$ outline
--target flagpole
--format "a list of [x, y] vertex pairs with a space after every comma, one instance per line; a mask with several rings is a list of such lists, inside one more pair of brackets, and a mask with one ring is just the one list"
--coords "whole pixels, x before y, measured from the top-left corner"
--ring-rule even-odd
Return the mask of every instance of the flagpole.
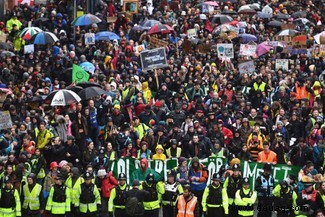
[[[74, 3], [73, 9], [74, 7], [73, 11], [74, 9], [73, 13], [75, 14], [73, 14], [74, 20], [77, 16], [77, 0], [74, 0], [73, 5]], [[75, 41], [76, 35], [76, 28], [77, 27], [73, 26], [74, 31], [73, 32], [73, 41]]]

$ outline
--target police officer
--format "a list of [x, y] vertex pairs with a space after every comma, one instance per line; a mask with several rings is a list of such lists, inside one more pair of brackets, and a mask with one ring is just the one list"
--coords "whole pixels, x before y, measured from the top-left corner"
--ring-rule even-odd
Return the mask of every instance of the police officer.
[[220, 181], [220, 176], [218, 173], [214, 173], [212, 179], [212, 184], [206, 187], [203, 195], [202, 202], [202, 207], [206, 217], [211, 217], [218, 216], [222, 217], [226, 215], [228, 215], [228, 197], [226, 189], [221, 186]]
[[80, 213], [76, 216], [87, 217], [93, 217], [97, 215], [101, 209], [101, 201], [100, 194], [96, 185], [92, 183], [93, 176], [92, 173], [86, 172], [83, 177], [84, 178], [84, 182], [80, 185], [79, 190], [77, 191], [75, 203], [76, 210], [77, 214]]
[[0, 195], [0, 216], [12, 217], [21, 216], [21, 208], [20, 197], [18, 191], [13, 187], [12, 182], [10, 176], [5, 176], [4, 179], [4, 186], [1, 190]]
[[128, 184], [126, 182], [126, 176], [124, 173], [120, 173], [118, 179], [118, 186], [112, 189], [108, 205], [109, 216], [113, 216], [113, 210], [116, 217], [127, 217], [126, 210], [125, 212], [126, 196], [126, 192], [130, 190], [130, 188]]
[[223, 185], [223, 189], [224, 187], [227, 191], [229, 208], [229, 216], [236, 216], [238, 215], [238, 211], [234, 202], [235, 198], [236, 191], [242, 188], [242, 181], [243, 179], [240, 173], [240, 165], [238, 164], [234, 164], [232, 168], [232, 175], [228, 176], [225, 181]]
[[139, 189], [140, 189], [150, 192], [149, 196], [145, 198], [144, 203], [144, 208], [145, 210], [144, 217], [158, 217], [159, 215], [160, 203], [162, 196], [165, 192], [165, 190], [162, 182], [155, 182], [153, 173], [149, 173], [146, 178], [145, 182], [143, 182]]
[[238, 216], [241, 217], [253, 217], [254, 215], [254, 205], [256, 201], [257, 195], [258, 194], [254, 191], [250, 189], [249, 183], [249, 179], [246, 177], [245, 177], [242, 182], [242, 188], [238, 190], [237, 191], [235, 195], [235, 203], [238, 207]]
[[49, 195], [46, 206], [46, 210], [50, 212], [52, 215], [52, 217], [63, 217], [68, 213], [71, 211], [70, 205], [71, 201], [70, 198], [71, 192], [70, 194], [70, 189], [63, 184], [63, 177], [61, 173], [59, 173], [55, 178], [55, 184], [51, 187]]
[[280, 210], [276, 210], [277, 212], [277, 217], [294, 217], [296, 212], [297, 215], [299, 212], [292, 208], [297, 207], [296, 201], [297, 199], [297, 195], [294, 190], [290, 188], [289, 184], [286, 180], [282, 180], [280, 184], [276, 186], [272, 192], [275, 198], [274, 197], [274, 202], [275, 208], [281, 208]]
[[169, 170], [167, 176], [167, 180], [164, 185], [165, 192], [162, 196], [163, 211], [163, 215], [166, 216], [175, 217], [176, 215], [175, 208], [176, 210], [176, 202], [178, 195], [179, 195], [183, 193], [183, 189], [181, 184], [180, 183], [175, 181], [176, 180], [176, 176], [177, 174], [175, 170]]
[[138, 205], [139, 209], [137, 209], [137, 213], [135, 213], [130, 217], [143, 217], [144, 213], [143, 202], [145, 197], [149, 196], [149, 192], [143, 190], [139, 190], [140, 183], [139, 180], [135, 179], [132, 184], [132, 189], [126, 192], [126, 197], [129, 199], [133, 197], [135, 197], [139, 200], [137, 201], [141, 204]]
[[27, 180], [27, 184], [24, 185], [21, 197], [22, 204], [22, 208], [23, 216], [26, 217], [37, 217], [44, 212], [45, 204], [42, 187], [40, 184], [36, 183], [36, 174], [32, 173], [28, 175]]
[[272, 192], [274, 188], [274, 179], [272, 175], [271, 176], [272, 171], [272, 167], [271, 164], [267, 163], [263, 165], [263, 173], [256, 179], [255, 186], [255, 190], [257, 191], [258, 199], [258, 217], [271, 217], [272, 215], [272, 209], [267, 209], [267, 207], [272, 207], [273, 201], [273, 196]]
[[71, 167], [71, 171], [69, 176], [65, 182], [65, 184], [70, 190], [71, 196], [70, 194], [71, 200], [71, 210], [72, 214], [76, 216], [76, 212], [79, 212], [75, 210], [76, 205], [76, 203], [78, 192], [80, 188], [81, 183], [83, 183], [83, 179], [84, 178], [80, 177], [79, 169], [77, 167], [73, 167], [72, 169]]

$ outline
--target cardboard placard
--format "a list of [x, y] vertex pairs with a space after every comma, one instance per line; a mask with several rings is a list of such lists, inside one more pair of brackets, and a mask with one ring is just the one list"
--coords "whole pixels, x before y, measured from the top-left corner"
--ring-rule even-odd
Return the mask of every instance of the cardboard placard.
[[137, 45], [139, 46], [134, 47], [134, 51], [140, 53], [145, 50], [147, 49], [145, 47], [142, 43], [142, 45]]
[[275, 70], [281, 69], [287, 71], [288, 71], [289, 67], [289, 60], [287, 59], [276, 59], [275, 68]]
[[249, 74], [254, 72], [255, 71], [255, 67], [254, 62], [252, 59], [251, 61], [243, 62], [238, 64], [238, 66], [240, 74], [246, 73], [250, 73]]
[[127, 12], [133, 14], [134, 14], [138, 13], [138, 9], [139, 5], [138, 7], [139, 3], [138, 0], [124, 0], [123, 3], [123, 12]]
[[150, 37], [150, 47], [153, 48], [157, 48], [164, 47], [168, 45], [168, 42], [165, 41], [157, 38], [158, 37]]
[[188, 28], [187, 33], [188, 38], [193, 38], [197, 37], [197, 30], [194, 28], [190, 29], [189, 30]]
[[234, 58], [234, 51], [233, 44], [217, 44], [218, 57], [221, 58]]
[[9, 111], [0, 111], [0, 129], [7, 129], [12, 127], [12, 122], [11, 118], [10, 113]]
[[257, 45], [251, 44], [253, 45], [245, 44], [241, 44], [240, 47], [240, 55], [247, 56], [255, 56], [256, 54]]
[[166, 48], [162, 47], [160, 48], [153, 49], [151, 50], [146, 50], [141, 52], [140, 55], [142, 70], [146, 71], [147, 70], [151, 70], [166, 67], [168, 66], [167, 61], [165, 49]]
[[84, 37], [85, 39], [85, 45], [90, 45], [95, 44], [95, 34], [93, 33], [86, 33]]
[[27, 54], [34, 53], [34, 44], [29, 44], [31, 45], [25, 45], [24, 48], [24, 54]]

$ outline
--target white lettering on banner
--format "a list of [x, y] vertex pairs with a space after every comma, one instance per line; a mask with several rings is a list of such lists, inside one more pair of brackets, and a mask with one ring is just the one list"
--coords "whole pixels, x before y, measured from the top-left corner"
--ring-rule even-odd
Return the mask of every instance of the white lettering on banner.
[[122, 173], [126, 174], [126, 169], [125, 160], [123, 159], [119, 159], [117, 163], [117, 170], [118, 174]]
[[159, 56], [155, 56], [151, 57], [146, 57], [145, 60], [153, 62], [156, 61], [163, 60], [166, 58]]
[[129, 159], [126, 159], [126, 174], [125, 172], [126, 176], [126, 177], [130, 177], [130, 170], [129, 163]]
[[281, 168], [281, 172], [283, 170], [284, 171], [284, 175], [283, 178], [286, 178], [288, 175], [288, 171], [292, 170], [291, 169], [290, 167], [284, 166], [282, 167]]
[[274, 176], [274, 182], [279, 182], [279, 180], [277, 180], [275, 175], [277, 172], [275, 171], [279, 171], [282, 169], [280, 168], [274, 167], [273, 174], [274, 174], [273, 178]]
[[113, 161], [111, 165], [111, 169], [109, 170], [114, 171], [115, 165], [115, 161]]
[[163, 170], [164, 166], [164, 162], [159, 160], [160, 161], [155, 161], [155, 171], [159, 173], [161, 173]]
[[[208, 170], [208, 174], [209, 172], [208, 177], [211, 177], [212, 177], [215, 172], [219, 170], [216, 170], [216, 163], [215, 165], [212, 161], [211, 164], [210, 162], [207, 168]], [[209, 185], [211, 181], [211, 178], [209, 178], [207, 181], [207, 185]]]
[[252, 185], [253, 190], [255, 187], [255, 181], [258, 176], [263, 172], [263, 169], [258, 169], [257, 167], [257, 163], [254, 167], [252, 171], [250, 167], [250, 166], [247, 160], [246, 162], [245, 160], [244, 164], [243, 177], [247, 177], [252, 179], [250, 180], [255, 180], [251, 183]]

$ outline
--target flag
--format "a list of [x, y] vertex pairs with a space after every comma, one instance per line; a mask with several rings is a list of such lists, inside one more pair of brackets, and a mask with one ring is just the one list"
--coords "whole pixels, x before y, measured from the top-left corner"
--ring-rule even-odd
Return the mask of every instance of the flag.
[[84, 69], [77, 65], [73, 64], [72, 71], [72, 81], [73, 83], [77, 83], [85, 81], [88, 81], [89, 79], [89, 75]]

